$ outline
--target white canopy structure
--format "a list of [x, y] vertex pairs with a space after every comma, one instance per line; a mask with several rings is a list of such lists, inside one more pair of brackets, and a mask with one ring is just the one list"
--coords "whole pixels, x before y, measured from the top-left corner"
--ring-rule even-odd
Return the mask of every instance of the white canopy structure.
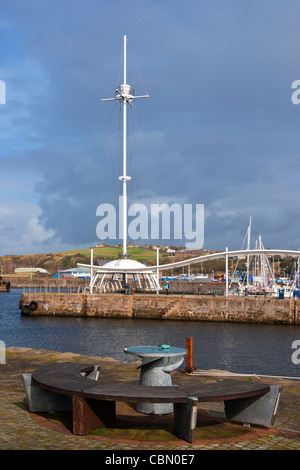
[[135, 291], [156, 291], [160, 288], [158, 279], [154, 274], [151, 268], [148, 268], [143, 264], [137, 261], [126, 258], [119, 258], [119, 259], [111, 261], [96, 270], [96, 274], [92, 278], [90, 288], [90, 292], [96, 291], [101, 292], [111, 292], [123, 290], [125, 285], [129, 283], [131, 288]]

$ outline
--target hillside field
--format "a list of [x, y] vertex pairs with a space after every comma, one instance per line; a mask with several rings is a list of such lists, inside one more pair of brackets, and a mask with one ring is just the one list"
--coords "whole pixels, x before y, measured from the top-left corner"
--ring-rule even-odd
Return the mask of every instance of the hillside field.
[[[14, 274], [15, 268], [24, 267], [38, 267], [46, 269], [50, 274], [54, 274], [58, 270], [60, 270], [77, 267], [77, 263], [90, 264], [91, 256], [91, 248], [83, 249], [52, 253], [28, 255], [6, 255], [0, 257], [0, 265], [2, 268], [3, 275], [8, 274]], [[156, 250], [139, 247], [128, 247], [127, 249], [131, 259], [147, 262], [148, 265], [156, 265]], [[103, 247], [97, 247], [93, 248], [93, 256], [94, 262], [96, 259], [105, 260], [116, 259], [122, 252], [122, 247], [115, 247], [105, 246]], [[165, 248], [160, 249], [160, 259], [165, 261], [169, 258]]]

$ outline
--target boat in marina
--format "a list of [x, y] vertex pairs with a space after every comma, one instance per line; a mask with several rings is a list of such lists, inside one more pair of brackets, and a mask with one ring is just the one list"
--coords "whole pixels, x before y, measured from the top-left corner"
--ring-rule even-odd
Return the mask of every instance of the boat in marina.
[[[229, 295], [237, 295], [241, 296], [250, 295], [260, 295], [277, 298], [291, 298], [299, 296], [300, 255], [295, 264], [293, 280], [288, 277], [276, 279], [274, 271], [267, 255], [263, 254], [259, 254], [260, 255], [247, 256], [246, 266], [247, 270], [244, 282], [239, 279], [235, 279], [234, 275], [232, 276], [229, 288]], [[246, 234], [248, 240], [247, 245], [247, 249], [250, 250], [251, 224], [251, 216], [249, 224]], [[255, 249], [264, 250], [261, 234], [255, 244]], [[239, 259], [235, 267], [234, 273], [238, 272], [237, 268]]]
[[296, 296], [296, 292], [297, 292], [294, 286], [290, 286], [286, 285], [282, 286], [275, 284], [271, 286], [266, 290], [267, 294], [269, 293], [271, 297], [284, 298], [292, 298]]

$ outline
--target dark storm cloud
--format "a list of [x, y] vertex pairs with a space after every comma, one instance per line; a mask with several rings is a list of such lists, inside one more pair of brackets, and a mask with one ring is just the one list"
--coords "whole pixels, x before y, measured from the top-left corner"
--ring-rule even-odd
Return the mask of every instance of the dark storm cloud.
[[31, 185], [26, 197], [35, 204], [34, 221], [38, 217], [40, 232], [40, 246], [44, 247], [89, 245], [96, 242], [96, 207], [102, 202], [114, 202], [122, 187], [117, 178], [121, 173], [121, 148], [115, 145], [113, 155], [109, 152], [110, 134], [115, 114], [114, 103], [101, 103], [99, 99], [113, 96], [115, 87], [122, 82], [123, 35], [128, 34], [128, 80], [139, 95], [149, 91], [150, 99], [135, 102], [136, 135], [140, 140], [139, 154], [129, 153], [128, 170], [133, 179], [129, 186], [136, 201], [148, 198], [205, 204], [205, 249], [239, 248], [251, 214], [267, 245], [275, 247], [298, 248], [299, 238], [296, 216], [299, 212], [298, 190], [300, 109], [291, 103], [291, 83], [300, 77], [297, 60], [299, 36], [298, 19], [300, 5], [297, 1], [229, 2], [132, 1], [125, 7], [122, 1], [100, 2], [95, 0], [58, 2], [3, 0], [2, 5], [2, 20], [6, 49], [3, 53], [8, 82], [15, 96], [14, 106], [6, 109], [6, 135], [12, 131], [11, 139], [5, 139], [2, 153], [7, 171], [18, 170]]

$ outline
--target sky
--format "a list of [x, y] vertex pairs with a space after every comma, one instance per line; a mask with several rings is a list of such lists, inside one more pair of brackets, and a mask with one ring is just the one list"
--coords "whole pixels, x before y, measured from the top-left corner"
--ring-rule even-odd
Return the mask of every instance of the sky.
[[[118, 178], [122, 173], [122, 108], [115, 102], [101, 102], [102, 98], [114, 97], [115, 90], [123, 81], [123, 35], [127, 36], [127, 80], [137, 95], [150, 94], [148, 99], [135, 100], [133, 108], [128, 107], [128, 174], [133, 178], [128, 185], [128, 205], [139, 203], [149, 206], [153, 203], [204, 205], [204, 250], [241, 249], [250, 218], [252, 222], [251, 248], [261, 233], [265, 248], [297, 250], [300, 246], [300, 208], [299, 187], [300, 165], [300, 104], [292, 100], [294, 82], [300, 79], [300, 2], [296, 0], [222, 0], [122, 0], [0, 0], [0, 79], [6, 84], [6, 101], [0, 107], [0, 255], [44, 253], [90, 247], [100, 243], [116, 243], [120, 241], [102, 240], [97, 237], [97, 208], [104, 203], [116, 206], [123, 187]], [[136, 243], [185, 245], [186, 240], [154, 240], [150, 238]]]

